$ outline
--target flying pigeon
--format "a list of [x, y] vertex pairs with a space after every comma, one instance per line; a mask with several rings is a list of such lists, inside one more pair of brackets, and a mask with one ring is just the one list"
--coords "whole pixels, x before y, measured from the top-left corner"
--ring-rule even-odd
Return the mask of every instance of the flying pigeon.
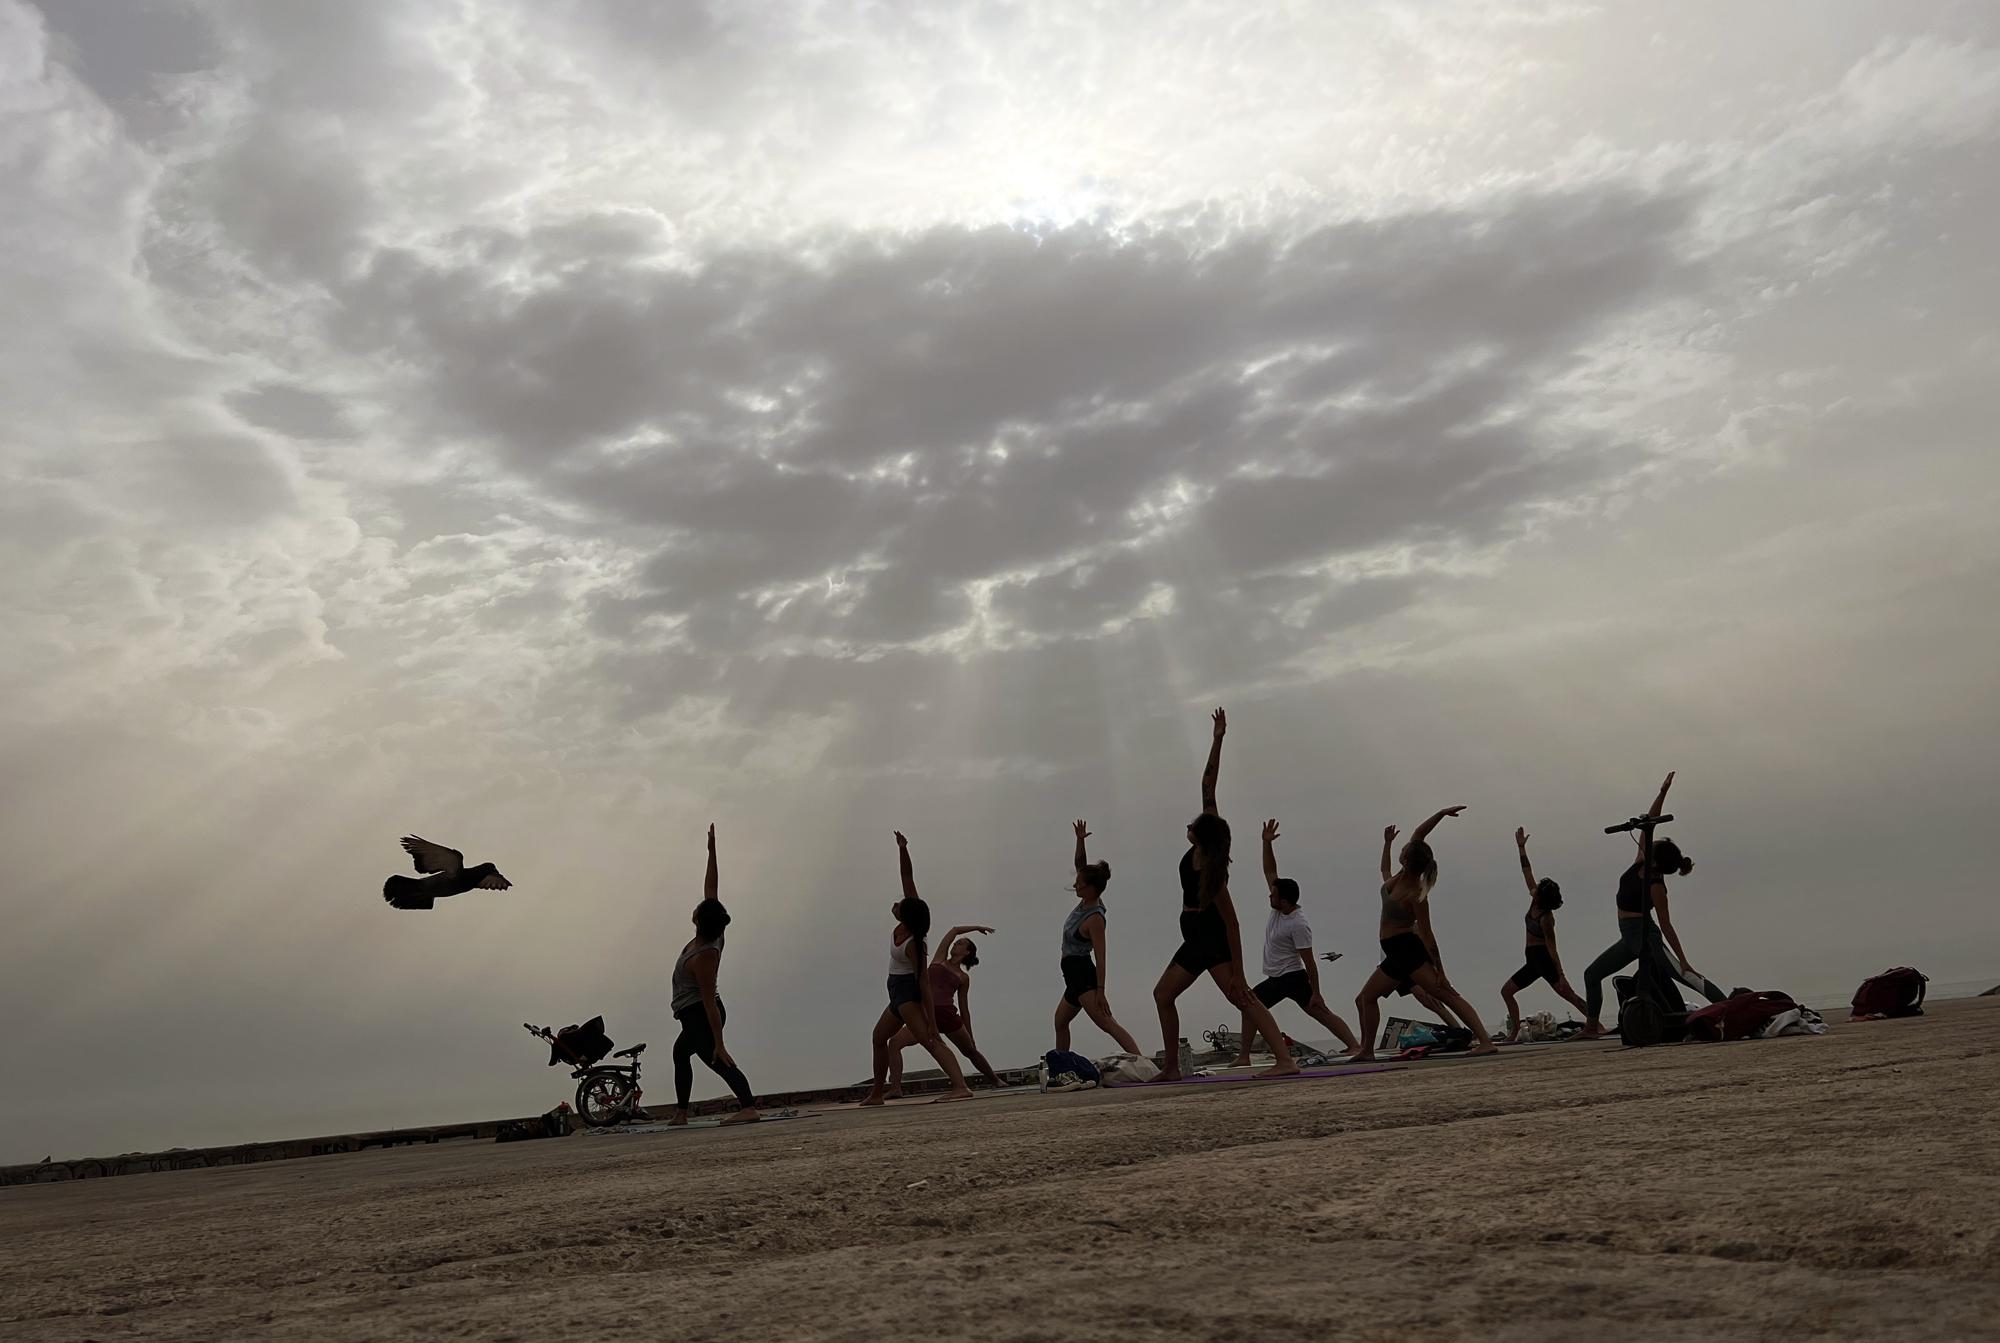
[[435, 901], [474, 889], [505, 890], [512, 886], [490, 861], [466, 868], [461, 852], [412, 835], [403, 837], [400, 842], [420, 876], [415, 878], [392, 874], [384, 883], [383, 898], [393, 908], [407, 910], [427, 910], [433, 908]]

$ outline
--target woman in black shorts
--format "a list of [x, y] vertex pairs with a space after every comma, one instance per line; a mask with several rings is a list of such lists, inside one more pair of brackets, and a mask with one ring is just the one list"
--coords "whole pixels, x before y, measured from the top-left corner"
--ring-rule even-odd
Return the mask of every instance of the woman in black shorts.
[[1445, 818], [1458, 816], [1465, 808], [1458, 806], [1442, 810], [1423, 823], [1401, 850], [1399, 867], [1392, 872], [1389, 854], [1398, 830], [1393, 825], [1385, 828], [1381, 861], [1383, 883], [1380, 889], [1382, 909], [1379, 932], [1384, 957], [1356, 998], [1362, 1047], [1349, 1057], [1356, 1061], [1372, 1060], [1382, 998], [1393, 992], [1408, 993], [1421, 988], [1449, 1007], [1475, 1035], [1473, 1054], [1490, 1054], [1497, 1050], [1472, 1007], [1449, 981], [1444, 972], [1431, 925], [1429, 897], [1439, 871], [1426, 837]]
[[1089, 860], [1086, 844], [1089, 834], [1084, 820], [1075, 821], [1075, 879], [1072, 888], [1077, 901], [1065, 918], [1061, 940], [1060, 967], [1065, 986], [1054, 1016], [1055, 1046], [1064, 1052], [1071, 1048], [1070, 1026], [1081, 1011], [1127, 1053], [1138, 1057], [1141, 1048], [1110, 1011], [1104, 987], [1108, 981], [1106, 932], [1107, 918], [1102, 898], [1111, 875], [1109, 862]]
[[1183, 903], [1180, 922], [1183, 941], [1156, 985], [1154, 995], [1164, 1041], [1163, 1081], [1181, 1078], [1176, 1000], [1204, 973], [1209, 974], [1226, 999], [1244, 1013], [1251, 1026], [1273, 1043], [1274, 1066], [1257, 1076], [1290, 1075], [1299, 1071], [1269, 1010], [1247, 988], [1238, 923], [1228, 887], [1230, 830], [1217, 811], [1215, 797], [1221, 748], [1227, 725], [1225, 712], [1219, 708], [1213, 714], [1212, 746], [1202, 779], [1202, 813], [1186, 827], [1190, 847], [1179, 863]]
[[1507, 1022], [1501, 1042], [1512, 1043], [1519, 1039], [1520, 1017], [1516, 994], [1543, 979], [1564, 999], [1588, 1017], [1587, 1003], [1573, 990], [1562, 969], [1555, 936], [1555, 912], [1563, 903], [1559, 885], [1551, 879], [1536, 879], [1526, 848], [1529, 834], [1517, 826], [1516, 839], [1521, 871], [1532, 901], [1525, 916], [1526, 947], [1525, 964], [1501, 988]]
[[946, 1048], [938, 1034], [933, 989], [926, 968], [925, 942], [931, 927], [931, 911], [916, 889], [905, 835], [896, 832], [903, 897], [892, 906], [898, 922], [892, 932], [888, 986], [889, 1003], [876, 1022], [872, 1037], [873, 1085], [861, 1105], [874, 1106], [885, 1104], [885, 1084], [892, 1042], [905, 1027], [932, 1056], [952, 1084], [942, 1100], [973, 1100], [953, 1051]]

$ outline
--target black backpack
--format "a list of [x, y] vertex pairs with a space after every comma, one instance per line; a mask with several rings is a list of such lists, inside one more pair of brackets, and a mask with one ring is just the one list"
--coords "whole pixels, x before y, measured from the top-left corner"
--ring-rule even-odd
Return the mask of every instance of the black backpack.
[[1620, 1004], [1619, 1037], [1626, 1046], [1636, 1048], [1683, 1041], [1687, 1036], [1687, 1008], [1678, 985], [1654, 956], [1643, 954], [1634, 977], [1617, 977], [1613, 982]]

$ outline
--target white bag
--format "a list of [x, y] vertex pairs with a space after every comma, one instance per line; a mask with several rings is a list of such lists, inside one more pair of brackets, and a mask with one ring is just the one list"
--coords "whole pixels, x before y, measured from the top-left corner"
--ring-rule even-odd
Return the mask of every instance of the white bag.
[[1161, 1069], [1149, 1059], [1141, 1056], [1121, 1053], [1097, 1060], [1102, 1085], [1109, 1086], [1149, 1082], [1158, 1078]]

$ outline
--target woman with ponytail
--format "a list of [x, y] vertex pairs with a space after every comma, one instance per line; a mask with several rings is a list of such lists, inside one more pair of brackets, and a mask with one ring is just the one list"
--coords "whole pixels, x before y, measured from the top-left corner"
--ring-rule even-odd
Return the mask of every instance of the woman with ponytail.
[[904, 1028], [931, 1054], [952, 1084], [944, 1100], [969, 1100], [973, 1098], [953, 1053], [945, 1048], [937, 1032], [935, 1000], [929, 975], [923, 972], [927, 958], [926, 943], [931, 927], [931, 911], [916, 889], [906, 836], [895, 831], [903, 896], [891, 906], [898, 922], [892, 932], [888, 984], [889, 1003], [877, 1021], [872, 1036], [872, 1085], [861, 1105], [878, 1106], [885, 1102], [885, 1079], [889, 1066], [891, 1043]]
[[[980, 962], [976, 944], [965, 933], [993, 934], [990, 926], [955, 926], [939, 940], [939, 946], [927, 971], [934, 1003], [936, 1031], [962, 1054], [995, 1090], [1002, 1086], [1001, 1080], [979, 1048], [973, 1035], [970, 1004], [971, 970]], [[914, 1033], [905, 1025], [890, 1042], [890, 1066], [887, 1095], [892, 1099], [901, 1096], [902, 1051], [916, 1042]]]
[[1227, 717], [1221, 707], [1214, 711], [1211, 749], [1202, 779], [1202, 812], [1187, 827], [1188, 850], [1180, 863], [1182, 943], [1157, 983], [1154, 994], [1164, 1042], [1162, 1081], [1181, 1078], [1177, 1000], [1205, 972], [1228, 1001], [1244, 1014], [1244, 1019], [1272, 1045], [1275, 1065], [1257, 1076], [1291, 1075], [1300, 1072], [1270, 1011], [1250, 991], [1245, 973], [1239, 926], [1229, 891], [1230, 828], [1217, 809], [1215, 794], [1223, 739], [1227, 729]]

